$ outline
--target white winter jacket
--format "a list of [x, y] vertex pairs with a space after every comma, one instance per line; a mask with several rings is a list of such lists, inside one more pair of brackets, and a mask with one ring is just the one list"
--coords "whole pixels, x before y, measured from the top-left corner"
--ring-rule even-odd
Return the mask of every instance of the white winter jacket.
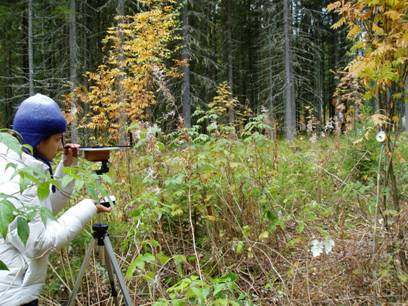
[[[15, 306], [27, 303], [38, 298], [42, 287], [45, 282], [48, 263], [48, 256], [50, 252], [61, 247], [74, 238], [88, 221], [96, 214], [96, 208], [92, 200], [86, 199], [72, 207], [55, 220], [49, 219], [44, 226], [39, 215], [29, 223], [30, 234], [25, 246], [17, 235], [17, 225], [15, 220], [10, 224], [8, 234], [5, 240], [0, 237], [0, 258], [7, 266], [10, 271], [0, 271], [0, 305], [9, 306]], [[13, 177], [14, 169], [5, 167], [10, 162], [17, 164], [19, 168], [29, 166], [48, 172], [48, 166], [28, 154], [23, 153], [22, 157], [7, 148], [4, 144], [0, 143], [0, 193], [9, 195], [14, 194], [27, 205], [46, 206], [56, 215], [65, 205], [74, 187], [73, 181], [62, 191], [50, 192], [49, 197], [45, 200], [40, 201], [36, 195], [36, 188], [31, 188], [20, 194], [19, 176]], [[61, 162], [54, 175], [56, 179], [63, 177], [62, 166]], [[20, 201], [11, 200], [16, 207], [21, 207]]]

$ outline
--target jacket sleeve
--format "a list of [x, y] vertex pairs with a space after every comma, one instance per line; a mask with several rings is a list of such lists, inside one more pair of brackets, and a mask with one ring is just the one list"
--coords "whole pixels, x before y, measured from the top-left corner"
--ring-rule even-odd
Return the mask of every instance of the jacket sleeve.
[[96, 213], [96, 207], [93, 201], [89, 199], [85, 199], [69, 209], [56, 220], [48, 219], [45, 225], [39, 216], [29, 223], [29, 227], [30, 231], [27, 243], [24, 245], [18, 235], [16, 221], [12, 222], [9, 227], [9, 232], [6, 240], [19, 250], [23, 254], [27, 257], [33, 259], [41, 257], [56, 249], [60, 248], [73, 239], [81, 230], [84, 226]]
[[[75, 181], [73, 180], [66, 186], [61, 190], [58, 189], [54, 192], [50, 192], [49, 200], [50, 200], [51, 205], [51, 209], [54, 214], [56, 214], [62, 210], [65, 206], [69, 199], [73, 191], [75, 185]], [[63, 161], [61, 161], [57, 167], [56, 171], [55, 172], [54, 178], [58, 180], [61, 180], [65, 175], [63, 172]]]

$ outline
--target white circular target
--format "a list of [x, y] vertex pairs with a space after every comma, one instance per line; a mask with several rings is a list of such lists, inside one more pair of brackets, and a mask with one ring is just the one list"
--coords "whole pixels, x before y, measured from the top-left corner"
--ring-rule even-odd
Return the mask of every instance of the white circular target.
[[384, 131], [380, 131], [376, 134], [376, 138], [377, 142], [382, 143], [386, 140], [386, 133]]

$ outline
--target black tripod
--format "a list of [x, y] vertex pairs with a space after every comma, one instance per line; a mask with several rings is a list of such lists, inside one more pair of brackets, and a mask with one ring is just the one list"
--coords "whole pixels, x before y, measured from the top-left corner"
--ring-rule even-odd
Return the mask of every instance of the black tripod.
[[126, 306], [133, 306], [133, 304], [124, 279], [114, 253], [112, 245], [109, 238], [108, 229], [108, 224], [94, 224], [92, 227], [93, 231], [93, 235], [94, 239], [90, 243], [87, 250], [78, 275], [76, 281], [75, 285], [68, 302], [66, 305], [69, 306], [73, 306], [81, 284], [81, 280], [87, 267], [89, 263], [92, 252], [95, 246], [95, 242], [99, 246], [103, 246], [105, 253], [105, 261], [108, 274], [110, 282], [111, 290], [111, 294], [114, 300], [115, 305], [119, 306], [118, 294], [115, 285], [114, 274], [116, 275], [120, 288], [124, 297], [125, 303]]

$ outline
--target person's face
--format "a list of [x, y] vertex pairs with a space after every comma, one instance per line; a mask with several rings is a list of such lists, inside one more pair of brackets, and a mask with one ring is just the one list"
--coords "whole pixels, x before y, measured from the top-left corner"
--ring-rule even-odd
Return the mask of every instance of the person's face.
[[49, 160], [53, 160], [59, 151], [62, 150], [63, 146], [62, 142], [63, 136], [62, 132], [58, 134], [55, 134], [51, 136], [46, 139], [42, 140], [36, 148], [38, 152]]

